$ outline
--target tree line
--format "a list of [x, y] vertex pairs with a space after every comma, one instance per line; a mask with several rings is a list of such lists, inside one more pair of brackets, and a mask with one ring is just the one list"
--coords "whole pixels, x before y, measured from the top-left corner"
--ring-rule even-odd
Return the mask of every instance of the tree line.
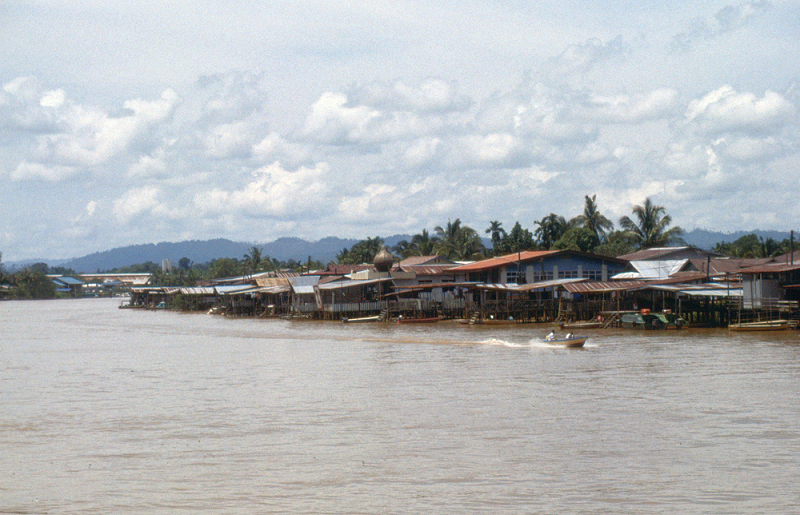
[[[683, 230], [677, 226], [671, 227], [672, 221], [664, 206], [653, 204], [650, 198], [632, 208], [632, 216], [622, 216], [616, 225], [599, 211], [595, 195], [586, 195], [583, 212], [569, 219], [552, 212], [525, 229], [518, 220], [508, 232], [500, 221], [492, 220], [484, 231], [491, 243], [490, 247], [485, 246], [479, 231], [464, 224], [457, 218], [433, 229], [432, 233], [425, 229], [408, 240], [402, 240], [390, 249], [398, 257], [438, 255], [454, 261], [468, 261], [531, 250], [572, 250], [615, 257], [648, 248], [682, 244]], [[263, 255], [263, 249], [253, 246], [241, 259], [224, 257], [197, 265], [186, 257], [180, 259], [177, 266], [165, 272], [159, 264], [149, 262], [102, 271], [106, 273], [151, 273], [154, 277], [152, 284], [164, 286], [195, 286], [198, 281], [255, 274], [267, 271], [300, 273], [323, 268], [325, 264], [310, 258], [305, 263], [294, 260], [282, 261]], [[48, 267], [46, 263], [37, 263], [13, 273], [6, 273], [0, 252], [0, 298], [54, 298], [55, 287], [45, 274], [76, 275], [74, 271], [60, 267]], [[799, 247], [792, 237], [779, 242], [771, 238], [763, 239], [753, 234], [745, 235], [733, 242], [717, 244], [712, 250], [723, 255], [744, 258], [767, 258], [785, 254]], [[367, 238], [336, 254], [336, 264], [355, 264], [370, 263], [384, 244], [384, 239], [376, 236]]]
[[[420, 255], [437, 255], [456, 261], [476, 260], [494, 256], [532, 250], [573, 250], [616, 257], [641, 249], [682, 243], [683, 230], [678, 226], [670, 227], [672, 220], [663, 206], [653, 204], [648, 197], [642, 205], [633, 206], [632, 217], [624, 216], [619, 220], [619, 229], [615, 230], [615, 224], [599, 211], [595, 195], [587, 196], [582, 213], [570, 219], [551, 213], [533, 222], [532, 228], [524, 228], [518, 220], [508, 232], [498, 220], [491, 221], [483, 233], [489, 236], [491, 247], [485, 246], [478, 230], [462, 224], [461, 219], [449, 220], [446, 225], [435, 227], [432, 234], [426, 228], [408, 240], [399, 241], [391, 250], [402, 258]], [[341, 264], [369, 263], [385, 241], [379, 237], [370, 237], [338, 253], [337, 262]]]

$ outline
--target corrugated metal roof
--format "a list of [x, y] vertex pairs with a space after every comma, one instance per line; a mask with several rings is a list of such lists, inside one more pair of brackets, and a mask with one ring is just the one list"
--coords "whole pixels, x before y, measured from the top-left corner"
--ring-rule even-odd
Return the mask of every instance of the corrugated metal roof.
[[476, 262], [469, 264], [456, 267], [450, 270], [457, 273], [466, 272], [473, 272], [487, 270], [500, 267], [506, 265], [538, 258], [559, 253], [562, 251], [554, 250], [547, 251], [528, 251], [510, 254]]
[[453, 269], [454, 264], [446, 264], [442, 265], [401, 265], [401, 270], [405, 272], [412, 272], [419, 276], [423, 276], [440, 275]]
[[688, 259], [683, 259], [679, 260], [634, 260], [630, 261], [630, 265], [638, 271], [638, 276], [632, 278], [630, 272], [625, 272], [615, 275], [614, 278], [647, 279], [651, 280], [656, 279], [664, 279], [681, 270], [689, 261]]
[[588, 282], [568, 283], [563, 285], [565, 290], [571, 293], [599, 293], [630, 290], [636, 289], [647, 284], [645, 281], [612, 281], [610, 282]]
[[688, 296], [707, 297], [742, 297], [742, 288], [729, 288], [713, 283], [709, 283], [706, 285], [698, 285], [694, 284], [690, 285], [684, 284], [662, 285], [648, 285], [645, 289], [652, 289], [658, 291], [665, 291], [683, 294]]
[[318, 284], [320, 277], [318, 276], [302, 276], [290, 278], [290, 281], [292, 289], [296, 294], [314, 294], [314, 286]]
[[780, 273], [800, 270], [800, 263], [791, 264], [781, 263], [774, 263], [761, 266], [755, 266], [741, 269], [739, 273], [744, 274], [779, 273]]
[[360, 280], [346, 280], [326, 283], [317, 285], [319, 290], [335, 290], [375, 284], [382, 282], [387, 282], [391, 281], [391, 278], [376, 278], [378, 279]]
[[679, 247], [657, 247], [640, 250], [626, 255], [619, 256], [619, 258], [627, 261], [640, 260], [648, 260], [657, 258], [661, 256], [666, 256], [679, 251], [684, 251], [692, 247], [687, 246], [683, 246]]
[[563, 279], [557, 279], [528, 284], [520, 285], [520, 291], [529, 291], [554, 287], [582, 282], [586, 282], [587, 280], [583, 278], [567, 278]]
[[263, 287], [269, 287], [276, 286], [280, 285], [288, 287], [290, 283], [288, 277], [260, 277], [256, 279], [256, 285]]
[[179, 288], [179, 292], [184, 295], [216, 295], [215, 287], [183, 287]]
[[456, 266], [456, 263], [440, 256], [434, 255], [430, 255], [426, 256], [411, 256], [402, 260], [399, 264], [400, 268], [407, 267], [425, 265], [443, 265]]
[[75, 286], [80, 285], [86, 284], [81, 280], [72, 277], [66, 276], [62, 276], [60, 277], [56, 277], [52, 278], [53, 281], [57, 281], [63, 284]]

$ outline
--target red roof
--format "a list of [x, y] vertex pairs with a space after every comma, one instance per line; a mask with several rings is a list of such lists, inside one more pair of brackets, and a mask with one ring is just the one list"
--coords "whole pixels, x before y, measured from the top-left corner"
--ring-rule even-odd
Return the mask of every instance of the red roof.
[[459, 266], [450, 270], [452, 272], [474, 272], [487, 270], [503, 266], [514, 263], [527, 261], [545, 256], [556, 254], [563, 251], [557, 250], [549, 250], [547, 251], [527, 251], [510, 254]]

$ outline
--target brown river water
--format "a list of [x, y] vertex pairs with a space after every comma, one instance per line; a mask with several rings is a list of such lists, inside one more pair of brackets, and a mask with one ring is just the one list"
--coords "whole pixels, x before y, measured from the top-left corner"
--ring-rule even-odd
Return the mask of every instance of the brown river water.
[[277, 513], [306, 514], [480, 513], [697, 514], [800, 514], [800, 339], [797, 332], [747, 334], [695, 329], [664, 332], [594, 330], [584, 349], [558, 348], [542, 343], [548, 326], [479, 327], [448, 323], [412, 326], [247, 319], [117, 309], [119, 299], [0, 303], [0, 513], [26, 514]]

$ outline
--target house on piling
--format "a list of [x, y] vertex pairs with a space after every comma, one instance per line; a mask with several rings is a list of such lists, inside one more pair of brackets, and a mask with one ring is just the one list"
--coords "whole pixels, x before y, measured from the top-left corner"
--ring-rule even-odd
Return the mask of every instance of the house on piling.
[[496, 257], [459, 266], [448, 271], [453, 274], [455, 283], [463, 284], [470, 292], [472, 311], [466, 315], [472, 320], [509, 319], [520, 321], [553, 321], [559, 318], [560, 314], [569, 309], [580, 296], [566, 290], [563, 286], [570, 283], [586, 281], [609, 281], [610, 277], [624, 270], [627, 263], [622, 259], [570, 250], [549, 250], [545, 251], [526, 251]]

